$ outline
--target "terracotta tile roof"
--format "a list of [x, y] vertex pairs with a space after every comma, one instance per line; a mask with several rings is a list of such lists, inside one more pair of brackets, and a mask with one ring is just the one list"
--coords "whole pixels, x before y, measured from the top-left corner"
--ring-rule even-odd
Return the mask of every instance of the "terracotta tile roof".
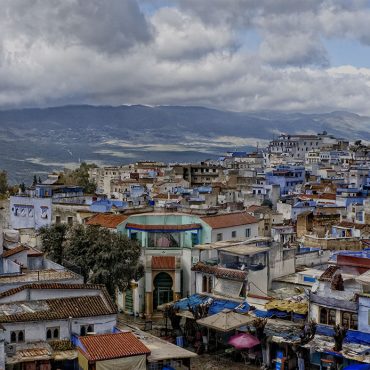
[[336, 200], [336, 194], [332, 193], [324, 193], [320, 194], [303, 194], [298, 196], [299, 199], [304, 200], [317, 199], [321, 199]]
[[183, 230], [196, 229], [200, 229], [203, 227], [199, 224], [195, 224], [197, 223], [192, 224], [172, 225], [147, 225], [141, 224], [127, 223], [125, 228], [130, 228], [142, 230], [149, 230], [147, 231], [154, 230], [172, 230], [176, 231]]
[[32, 257], [43, 256], [44, 254], [43, 252], [35, 248], [29, 248], [28, 252], [27, 253], [28, 256]]
[[3, 252], [2, 257], [5, 258], [6, 258], [24, 251], [28, 250], [29, 248], [25, 247], [27, 246], [20, 245], [14, 248], [10, 249], [9, 249]]
[[168, 196], [169, 195], [164, 193], [160, 193], [158, 194], [153, 196], [153, 199], [170, 199], [174, 200], [178, 199], [181, 195], [171, 194]]
[[272, 210], [267, 206], [252, 205], [247, 208], [247, 212], [251, 212], [253, 213], [257, 211], [258, 212], [269, 212]]
[[7, 297], [15, 294], [24, 290], [31, 289], [39, 289], [43, 290], [48, 289], [52, 290], [57, 289], [70, 289], [74, 290], [78, 289], [85, 290], [99, 290], [102, 292], [106, 302], [112, 310], [117, 310], [109, 295], [104, 285], [92, 284], [74, 284], [52, 283], [30, 283], [32, 284], [27, 284], [14, 288], [5, 291], [0, 293], [0, 298]]
[[232, 227], [250, 224], [254, 223], [258, 223], [258, 220], [254, 217], [245, 212], [238, 212], [236, 213], [222, 214], [218, 215], [201, 217], [202, 220], [214, 229]]
[[92, 335], [78, 338], [84, 348], [79, 350], [91, 361], [99, 361], [111, 359], [141, 355], [149, 355], [150, 351], [132, 332], [123, 332], [119, 333]]
[[339, 268], [340, 267], [332, 265], [328, 267], [319, 278], [320, 281], [331, 281], [332, 277], [334, 276], [336, 272]]
[[97, 214], [93, 216], [85, 223], [88, 225], [92, 225], [99, 226], [107, 228], [114, 228], [114, 229], [121, 223], [127, 219], [128, 217], [127, 215], [117, 214]]
[[358, 229], [360, 230], [368, 227], [368, 225], [366, 224], [357, 224], [353, 222], [345, 221], [339, 222], [336, 226], [348, 228], [353, 228]]
[[152, 259], [152, 269], [157, 270], [174, 270], [175, 268], [175, 257], [173, 256], [153, 256]]
[[248, 272], [246, 271], [236, 270], [234, 269], [224, 268], [217, 266], [213, 266], [207, 265], [201, 262], [196, 263], [191, 269], [193, 271], [201, 272], [214, 275], [219, 278], [223, 278], [235, 280], [239, 280], [243, 281], [247, 278]]
[[94, 296], [86, 296], [41, 300], [26, 302], [19, 302], [19, 306], [23, 308], [28, 305], [33, 306], [29, 312], [24, 310], [18, 313], [6, 314], [17, 305], [17, 301], [9, 305], [9, 310], [7, 311], [7, 305], [3, 305], [0, 311], [0, 323], [22, 322], [66, 319], [70, 317], [76, 318], [97, 316], [112, 315], [117, 314], [116, 310], [113, 310], [103, 297], [99, 295]]

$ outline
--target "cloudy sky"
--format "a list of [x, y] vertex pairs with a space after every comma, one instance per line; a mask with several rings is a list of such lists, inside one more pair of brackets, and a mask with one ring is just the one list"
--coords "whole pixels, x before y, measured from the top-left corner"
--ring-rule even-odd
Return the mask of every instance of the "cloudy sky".
[[318, 112], [337, 110], [350, 110], [357, 113], [370, 115], [370, 2], [365, 0], [140, 0], [1, 0], [0, 25], [0, 108], [88, 103], [93, 104], [157, 104], [200, 105], [238, 111], [251, 111], [263, 109], [291, 111]]

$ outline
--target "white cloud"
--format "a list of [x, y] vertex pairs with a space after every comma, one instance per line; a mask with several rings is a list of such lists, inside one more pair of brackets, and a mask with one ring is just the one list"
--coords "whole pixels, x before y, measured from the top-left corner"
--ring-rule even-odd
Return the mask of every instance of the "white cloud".
[[[365, 1], [352, 2], [328, 0], [309, 0], [302, 2], [283, 0], [266, 1], [244, 0], [181, 0], [171, 7], [161, 7], [146, 16], [134, 0], [93, 0], [86, 2], [81, 0], [49, 1], [3, 0], [0, 22], [0, 106], [57, 105], [68, 103], [117, 104], [164, 104], [203, 105], [239, 111], [263, 110], [323, 111], [345, 109], [370, 115], [370, 69], [351, 66], [329, 67], [330, 56], [322, 43], [322, 38], [345, 37], [368, 43], [370, 13]], [[258, 50], [247, 50], [243, 37], [248, 30], [253, 30], [261, 37]]]

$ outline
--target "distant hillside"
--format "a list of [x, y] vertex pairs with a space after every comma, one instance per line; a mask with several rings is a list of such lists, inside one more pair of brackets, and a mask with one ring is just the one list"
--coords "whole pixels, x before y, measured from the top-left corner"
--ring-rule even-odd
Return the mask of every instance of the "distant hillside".
[[109, 106], [90, 106], [84, 105], [56, 107], [41, 109], [23, 109], [0, 111], [0, 169], [6, 169], [12, 182], [17, 182], [31, 178], [33, 173], [43, 173], [65, 166], [72, 166], [81, 161], [93, 161], [99, 164], [116, 164], [127, 163], [143, 159], [150, 159], [171, 162], [195, 161], [215, 157], [231, 149], [250, 149], [258, 144], [265, 145], [273, 136], [283, 132], [297, 133], [308, 132], [315, 133], [325, 130], [332, 134], [353, 139], [370, 140], [370, 118], [347, 112], [336, 112], [321, 114], [263, 112], [241, 113], [196, 107], [167, 106], [151, 107], [138, 105], [113, 107]]

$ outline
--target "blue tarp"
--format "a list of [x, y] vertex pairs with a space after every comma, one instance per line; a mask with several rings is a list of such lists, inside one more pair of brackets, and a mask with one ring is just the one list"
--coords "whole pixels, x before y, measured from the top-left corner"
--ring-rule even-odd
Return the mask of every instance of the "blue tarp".
[[212, 304], [209, 310], [209, 315], [213, 315], [218, 313], [222, 311], [224, 309], [228, 309], [232, 310], [236, 308], [239, 304], [239, 303], [227, 300], [223, 300], [215, 299]]
[[344, 370], [370, 370], [370, 364], [355, 364], [348, 366], [343, 369]]
[[181, 300], [175, 303], [175, 308], [179, 308], [181, 310], [187, 310], [190, 304], [191, 308], [192, 307], [196, 306], [209, 300], [209, 297], [200, 296], [200, 295], [195, 294], [187, 298]]
[[263, 318], [270, 318], [274, 315], [271, 312], [267, 311], [259, 310], [257, 309], [252, 312], [258, 317]]
[[236, 312], [239, 313], [246, 313], [250, 310], [250, 306], [246, 301], [244, 302], [235, 309]]
[[[345, 342], [350, 343], [354, 343], [366, 345], [370, 345], [370, 334], [358, 331], [352, 330], [348, 330], [346, 335]], [[333, 328], [328, 326], [321, 325], [317, 325], [317, 334], [329, 336], [333, 336]]]
[[[244, 301], [242, 304], [233, 301], [220, 299], [216, 299], [212, 298], [213, 302], [209, 310], [209, 315], [213, 315], [219, 313], [224, 309], [228, 309], [233, 310], [237, 307], [240, 306], [235, 312], [243, 313], [248, 312], [250, 307], [248, 303]], [[181, 310], [187, 310], [189, 306], [193, 307], [206, 302], [210, 300], [210, 297], [201, 296], [197, 294], [195, 294], [185, 299], [183, 299], [175, 303], [175, 307]]]

